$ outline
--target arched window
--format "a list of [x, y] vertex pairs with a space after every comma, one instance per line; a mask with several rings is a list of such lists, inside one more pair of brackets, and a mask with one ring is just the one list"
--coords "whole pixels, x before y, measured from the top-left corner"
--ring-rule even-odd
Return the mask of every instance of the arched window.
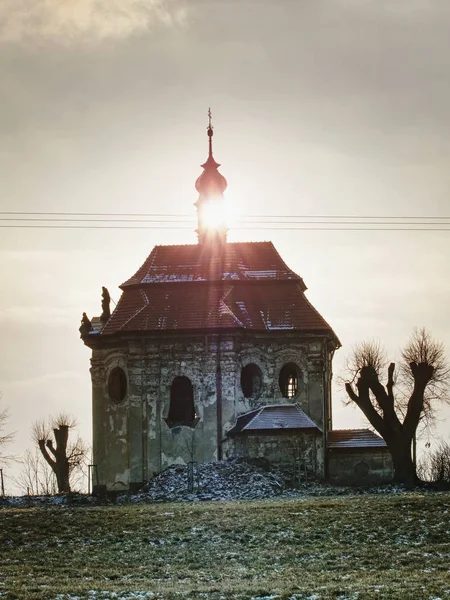
[[260, 397], [262, 388], [262, 373], [260, 368], [255, 364], [249, 364], [242, 368], [241, 375], [241, 386], [243, 393], [246, 398], [254, 398], [256, 399]]
[[172, 383], [170, 393], [170, 403], [169, 414], [167, 419], [167, 423], [169, 427], [185, 426], [194, 427], [196, 419], [193, 396], [193, 388], [190, 380], [184, 376], [177, 376]]
[[111, 400], [116, 403], [120, 403], [124, 400], [127, 390], [127, 378], [125, 372], [119, 367], [115, 367], [110, 373], [108, 379], [108, 393]]
[[279, 384], [282, 395], [286, 398], [291, 399], [295, 397], [299, 391], [300, 377], [300, 371], [297, 366], [293, 363], [288, 363], [282, 367], [279, 377]]

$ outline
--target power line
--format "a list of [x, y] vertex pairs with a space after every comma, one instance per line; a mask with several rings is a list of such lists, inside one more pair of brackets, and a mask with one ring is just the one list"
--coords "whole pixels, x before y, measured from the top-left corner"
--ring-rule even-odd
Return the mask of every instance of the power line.
[[[381, 216], [341, 215], [237, 215], [232, 228], [236, 230], [276, 230], [352, 231], [450, 231], [450, 216]], [[26, 212], [0, 211], [0, 228], [67, 229], [181, 229], [192, 230], [196, 222], [195, 215], [176, 213], [94, 213], [72, 212]]]
[[[129, 219], [125, 218], [121, 219], [92, 219], [88, 218], [80, 219], [48, 218], [43, 218], [39, 217], [35, 218], [0, 218], [0, 222], [6, 222], [10, 221], [17, 222], [81, 222], [79, 223], [88, 222], [106, 223], [115, 222], [123, 223], [127, 222], [136, 223], [168, 223], [173, 222], [169, 219], [160, 220], [152, 219]], [[190, 222], [195, 223], [195, 218], [189, 219], [191, 220], [186, 219], [182, 221], [175, 221], [175, 223], [183, 223]]]
[[[88, 222], [99, 223], [173, 223], [167, 219], [163, 220], [145, 219], [83, 219], [45, 218], [0, 218], [0, 222], [24, 222], [67, 223], [84, 223]], [[333, 220], [310, 220], [300, 219], [296, 220], [292, 218], [289, 221], [291, 225], [296, 224], [316, 225], [320, 224], [341, 225], [437, 225], [446, 224], [450, 225], [450, 221], [447, 223], [427, 221], [411, 222], [406, 220], [402, 221], [380, 221], [354, 220], [343, 220], [339, 221]], [[252, 224], [256, 224], [260, 223], [264, 225], [277, 224], [283, 225], [287, 224], [287, 220], [276, 220], [272, 221], [253, 221]], [[177, 225], [181, 223], [195, 224], [195, 219], [179, 221], [174, 222]], [[236, 223], [248, 223], [237, 218]]]
[[[450, 222], [448, 227], [371, 227], [337, 227], [333, 225], [329, 227], [309, 227], [290, 225], [292, 226], [260, 226], [254, 227], [236, 226], [231, 229], [235, 230], [267, 230], [278, 231], [289, 230], [294, 231], [299, 230], [310, 231], [394, 231], [398, 232], [405, 231], [435, 231], [437, 232], [450, 231]], [[102, 226], [90, 225], [0, 225], [0, 228], [21, 229], [95, 229], [99, 230], [138, 229], [156, 230], [171, 229], [176, 230], [183, 229], [193, 231], [192, 227], [184, 225], [163, 225], [159, 226], [153, 225], [140, 226], [138, 225], [134, 226], [120, 225], [116, 226], [106, 225]]]
[[[436, 215], [437, 216], [424, 215], [420, 216], [394, 215], [289, 215], [273, 214], [269, 215], [261, 214], [236, 215], [236, 219], [244, 219], [248, 218], [255, 219], [328, 219], [336, 220], [347, 219], [379, 220], [383, 219], [402, 220], [450, 220], [450, 216]], [[29, 216], [32, 217], [42, 217], [46, 216], [53, 217], [129, 217], [156, 218], [173, 218], [180, 219], [195, 220], [196, 216], [191, 213], [101, 213], [75, 212], [44, 212], [40, 211], [32, 212], [10, 211], [0, 211], [0, 215], [18, 215], [18, 219]]]

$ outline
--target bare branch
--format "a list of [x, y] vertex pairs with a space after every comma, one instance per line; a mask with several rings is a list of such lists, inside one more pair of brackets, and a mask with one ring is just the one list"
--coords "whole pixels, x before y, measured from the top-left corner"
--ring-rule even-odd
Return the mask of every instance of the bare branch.
[[37, 449], [33, 452], [28, 449], [24, 454], [21, 460], [22, 467], [19, 473], [13, 480], [19, 488], [24, 494], [39, 495], [49, 495], [57, 493], [56, 480], [52, 470], [42, 458], [41, 452]]
[[407, 382], [410, 384], [414, 378], [413, 370], [416, 365], [425, 365], [433, 368], [427, 384], [430, 398], [438, 398], [447, 402], [449, 401], [446, 395], [448, 394], [450, 382], [450, 365], [445, 353], [445, 349], [443, 343], [433, 339], [428, 331], [424, 328], [416, 329], [402, 352], [403, 363], [402, 368], [402, 374]]
[[363, 342], [354, 346], [345, 368], [349, 383], [353, 383], [360, 374], [362, 368], [367, 367], [372, 367], [379, 377], [380, 375], [387, 364], [386, 352], [379, 342], [376, 339], [368, 342]]
[[51, 439], [47, 439], [45, 443], [45, 447], [48, 448], [53, 456], [56, 457], [56, 450], [53, 445], [53, 441]]
[[[15, 459], [13, 456], [9, 456], [4, 454], [3, 449], [8, 443], [12, 442], [15, 436], [15, 432], [4, 433], [5, 428], [9, 418], [9, 409], [5, 408], [0, 411], [0, 464], [3, 463], [5, 464]], [[1, 395], [0, 398], [1, 401]]]
[[71, 470], [80, 467], [88, 460], [89, 456], [89, 447], [79, 435], [74, 443], [69, 444], [67, 451], [67, 457], [69, 461], [70, 467]]
[[418, 469], [418, 473], [421, 479], [423, 480], [442, 483], [443, 482], [450, 483], [450, 444], [441, 440], [437, 445], [435, 449], [431, 451], [428, 450], [419, 462]]
[[76, 428], [77, 424], [76, 418], [72, 415], [63, 411], [60, 411], [50, 419], [51, 429], [63, 427], [67, 427], [70, 429]]
[[433, 339], [428, 331], [424, 328], [417, 329], [413, 330], [413, 334], [402, 352], [402, 357], [407, 365], [414, 363], [418, 364], [422, 363], [432, 366], [434, 370], [432, 379], [435, 381], [448, 381], [450, 374], [450, 370], [448, 362], [445, 355], [445, 350], [442, 342], [437, 341]]
[[42, 440], [47, 441], [50, 437], [51, 433], [51, 429], [47, 422], [43, 419], [40, 419], [33, 424], [32, 429], [32, 440], [37, 443]]
[[412, 335], [402, 353], [403, 362], [400, 367], [400, 393], [398, 397], [398, 409], [405, 418], [415, 384], [415, 375], [422, 370], [426, 375], [427, 379], [423, 396], [423, 405], [420, 420], [425, 427], [432, 425], [436, 414], [435, 405], [436, 401], [450, 404], [450, 366], [445, 354], [444, 344], [433, 339], [428, 331], [424, 328], [414, 330]]

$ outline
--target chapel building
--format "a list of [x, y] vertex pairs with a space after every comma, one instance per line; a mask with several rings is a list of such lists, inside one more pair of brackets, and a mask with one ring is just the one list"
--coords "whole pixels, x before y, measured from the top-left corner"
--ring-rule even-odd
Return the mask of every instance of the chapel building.
[[[91, 369], [92, 385], [94, 486], [111, 491], [134, 490], [174, 463], [219, 461], [232, 458], [263, 459], [274, 465], [297, 464], [308, 476], [336, 481], [389, 480], [393, 472], [384, 440], [367, 430], [332, 430], [331, 382], [333, 354], [341, 345], [331, 327], [307, 299], [305, 282], [286, 265], [271, 242], [228, 243], [223, 196], [227, 183], [214, 159], [212, 145], [213, 129], [210, 121], [207, 130], [210, 151], [195, 185], [199, 195], [196, 205], [198, 218], [197, 245], [155, 246], [138, 271], [120, 286], [123, 294], [111, 315], [109, 308], [109, 293], [103, 288], [103, 315], [89, 320], [84, 313], [80, 329], [82, 340], [92, 350]], [[215, 223], [211, 226], [210, 215], [215, 214]]]

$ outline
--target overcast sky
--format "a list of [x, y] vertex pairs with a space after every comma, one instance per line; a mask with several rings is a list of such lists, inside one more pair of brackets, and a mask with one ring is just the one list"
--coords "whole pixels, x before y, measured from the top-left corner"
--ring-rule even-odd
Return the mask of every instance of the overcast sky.
[[[242, 214], [301, 215], [449, 216], [450, 178], [450, 2], [443, 0], [3, 0], [0, 7], [0, 211], [178, 213], [195, 215], [195, 183], [207, 154], [206, 111], [211, 105], [215, 127], [214, 152], [228, 181], [227, 200]], [[83, 437], [91, 439], [89, 353], [79, 339], [78, 328], [83, 310], [91, 316], [100, 314], [101, 285], [106, 285], [117, 302], [120, 284], [136, 271], [155, 244], [196, 243], [193, 230], [96, 230], [0, 229], [0, 318], [1, 332], [0, 389], [11, 414], [11, 428], [18, 431], [13, 450], [20, 454], [28, 445], [32, 421], [62, 408], [77, 415]], [[306, 280], [308, 297], [333, 327], [344, 345], [335, 358], [336, 374], [356, 341], [378, 337], [395, 360], [414, 326], [425, 326], [450, 349], [450, 232], [241, 231], [231, 229], [229, 241], [271, 239], [288, 265]], [[359, 412], [342, 406], [343, 391], [335, 386], [335, 428], [361, 425]], [[448, 438], [448, 410], [439, 425], [440, 434]]]

